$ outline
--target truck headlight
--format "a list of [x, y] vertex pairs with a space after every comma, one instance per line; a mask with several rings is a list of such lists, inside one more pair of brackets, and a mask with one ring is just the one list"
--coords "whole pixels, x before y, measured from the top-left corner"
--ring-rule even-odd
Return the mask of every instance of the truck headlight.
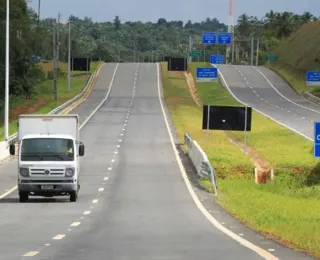
[[29, 177], [29, 169], [27, 168], [20, 168], [20, 172], [21, 176], [25, 177]]
[[68, 177], [72, 177], [74, 174], [74, 169], [72, 168], [67, 168], [66, 171], [66, 176]]

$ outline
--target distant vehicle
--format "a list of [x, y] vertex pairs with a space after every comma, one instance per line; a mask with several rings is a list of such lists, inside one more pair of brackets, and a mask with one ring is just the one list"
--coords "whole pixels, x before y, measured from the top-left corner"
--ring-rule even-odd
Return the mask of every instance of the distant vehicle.
[[[18, 119], [18, 145], [19, 149], [18, 154], [18, 189], [20, 202], [26, 202], [30, 196], [41, 196], [45, 197], [62, 196], [70, 195], [70, 201], [76, 202], [80, 188], [80, 176], [79, 157], [84, 155], [85, 148], [83, 143], [79, 141], [79, 119], [78, 115], [33, 115], [20, 115]], [[15, 148], [15, 144], [10, 144], [10, 155], [16, 154]]]

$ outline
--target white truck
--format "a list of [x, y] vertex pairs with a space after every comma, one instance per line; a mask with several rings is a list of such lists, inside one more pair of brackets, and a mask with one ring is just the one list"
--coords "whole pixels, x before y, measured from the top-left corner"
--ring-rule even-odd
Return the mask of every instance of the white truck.
[[[18, 119], [18, 187], [20, 202], [26, 202], [30, 196], [41, 196], [45, 197], [62, 196], [70, 195], [70, 201], [76, 202], [80, 188], [80, 177], [79, 156], [84, 156], [84, 144], [79, 141], [79, 119], [78, 115], [43, 115], [29, 114], [27, 115], [20, 115]], [[10, 154], [15, 155], [16, 144], [10, 144]]]

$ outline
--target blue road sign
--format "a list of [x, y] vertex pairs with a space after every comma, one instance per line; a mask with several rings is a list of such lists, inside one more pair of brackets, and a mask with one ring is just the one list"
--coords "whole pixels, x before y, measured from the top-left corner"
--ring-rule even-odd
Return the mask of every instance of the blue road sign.
[[224, 32], [226, 33], [218, 33], [218, 44], [224, 45], [228, 45], [232, 44], [232, 34], [228, 32]]
[[205, 32], [204, 34], [203, 32], [202, 39], [202, 43], [205, 44], [216, 44], [216, 33], [212, 32]]
[[211, 55], [210, 58], [210, 63], [213, 64], [224, 64], [224, 55]]
[[320, 71], [308, 71], [310, 72], [306, 72], [306, 80], [307, 86], [319, 86], [320, 88]]
[[208, 82], [217, 81], [218, 79], [218, 69], [213, 67], [209, 68], [197, 68], [196, 71], [196, 81], [199, 82]]
[[320, 122], [314, 122], [314, 157], [316, 158], [320, 158]]

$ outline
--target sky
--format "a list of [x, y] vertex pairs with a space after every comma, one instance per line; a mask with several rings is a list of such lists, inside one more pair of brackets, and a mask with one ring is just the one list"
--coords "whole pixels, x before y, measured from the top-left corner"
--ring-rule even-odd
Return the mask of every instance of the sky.
[[[59, 11], [61, 14], [61, 20], [67, 20], [70, 14], [82, 18], [91, 17], [93, 21], [101, 22], [106, 21], [112, 21], [117, 14], [122, 22], [129, 21], [140, 21], [144, 22], [148, 21], [155, 22], [160, 18], [164, 18], [167, 20], [181, 20], [185, 22], [191, 20], [192, 22], [205, 20], [207, 17], [212, 18], [216, 18], [221, 22], [227, 24], [229, 11], [229, 0], [197, 0], [195, 1], [187, 0], [96, 0], [41, 0], [41, 18], [52, 17], [57, 17]], [[320, 0], [307, 0], [303, 1], [297, 0], [234, 0], [234, 19], [235, 23], [240, 15], [244, 13], [261, 18], [271, 9], [278, 12], [289, 11], [296, 13], [301, 13], [308, 11], [317, 16], [320, 16]], [[38, 6], [38, 0], [28, 0], [29, 6], [37, 10]]]

